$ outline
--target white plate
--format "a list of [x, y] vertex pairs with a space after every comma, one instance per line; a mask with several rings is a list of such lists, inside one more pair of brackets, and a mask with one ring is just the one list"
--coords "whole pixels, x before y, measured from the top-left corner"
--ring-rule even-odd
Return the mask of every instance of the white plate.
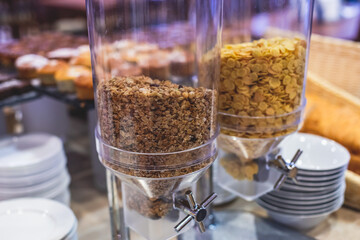
[[78, 238], [77, 233], [78, 222], [76, 220], [75, 223], [73, 226], [73, 227], [69, 233], [62, 239], [60, 240], [74, 240]]
[[66, 165], [66, 159], [63, 159], [58, 162], [54, 164], [51, 168], [45, 171], [32, 175], [25, 176], [11, 177], [0, 177], [0, 189], [5, 188], [29, 187], [30, 186], [40, 184], [44, 182], [48, 181], [54, 178], [60, 174], [64, 169]]
[[62, 173], [55, 178], [51, 180], [44, 183], [26, 188], [10, 188], [4, 189], [6, 188], [0, 188], [0, 200], [2, 200], [19, 197], [39, 197], [50, 192], [55, 188], [63, 183], [69, 184], [70, 180], [70, 178], [69, 174], [65, 171], [62, 172]]
[[63, 191], [63, 192], [56, 196], [52, 198], [51, 199], [59, 202], [67, 206], [70, 206], [71, 196], [69, 189], [68, 188]]
[[0, 203], [0, 239], [13, 240], [25, 239], [28, 240], [58, 240], [63, 238], [70, 233], [76, 221], [76, 219], [72, 211], [67, 207], [55, 201], [46, 199], [32, 198], [24, 198], [22, 199], [18, 199], [6, 201]]
[[288, 161], [290, 161], [296, 151], [299, 149], [303, 150], [303, 153], [300, 157], [296, 164], [300, 170], [327, 171], [343, 167], [348, 165], [350, 158], [350, 154], [346, 148], [332, 140], [315, 135], [302, 133], [297, 133], [289, 136], [282, 141], [279, 146], [281, 150], [281, 155]]
[[62, 157], [65, 157], [61, 140], [57, 137], [52, 135], [37, 133], [39, 134], [29, 134], [17, 137], [10, 137], [0, 140], [0, 176], [22, 176], [29, 175], [40, 172], [49, 168], [53, 165], [53, 161], [57, 160]]
[[314, 215], [331, 212], [340, 207], [341, 207], [344, 201], [344, 199], [343, 197], [337, 201], [333, 206], [327, 208], [316, 210], [290, 210], [273, 206], [265, 202], [260, 199], [257, 199], [256, 202], [262, 207], [267, 210], [269, 209], [270, 210], [280, 213], [298, 215], [305, 215], [307, 216]]

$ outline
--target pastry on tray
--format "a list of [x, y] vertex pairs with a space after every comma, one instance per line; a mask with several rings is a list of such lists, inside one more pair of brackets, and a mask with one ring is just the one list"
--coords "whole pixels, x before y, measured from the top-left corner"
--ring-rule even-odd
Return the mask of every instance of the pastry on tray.
[[91, 56], [89, 47], [88, 45], [86, 50], [86, 45], [79, 47], [78, 50], [79, 54], [78, 55], [73, 57], [70, 61], [70, 64], [75, 65], [80, 65], [85, 66], [91, 68]]
[[89, 68], [81, 66], [69, 66], [58, 70], [55, 74], [55, 78], [57, 85], [58, 89], [60, 92], [69, 93], [74, 93], [75, 89], [74, 80], [78, 77], [82, 75], [90, 75], [91, 77], [91, 71]]
[[174, 50], [170, 55], [171, 64], [170, 65], [170, 69], [171, 75], [177, 76], [184, 77], [192, 76], [194, 74], [195, 70], [194, 59], [195, 61], [194, 55], [190, 52], [188, 52], [180, 50]]
[[170, 72], [170, 64], [169, 53], [165, 51], [159, 51], [155, 53], [147, 56], [142, 57], [138, 62], [138, 63], [141, 68], [143, 76], [144, 75], [149, 77], [153, 79], [166, 80], [170, 79], [169, 78]]
[[54, 59], [66, 61], [66, 62], [70, 60], [71, 58], [76, 57], [79, 53], [78, 49], [74, 48], [60, 48], [53, 51], [47, 53], [47, 57], [50, 59]]
[[120, 64], [111, 68], [111, 74], [114, 76], [138, 76], [142, 74], [142, 71], [140, 67], [134, 64], [128, 63], [123, 63], [121, 64]]
[[56, 85], [55, 77], [54, 76], [56, 72], [57, 71], [63, 68], [67, 67], [67, 63], [62, 61], [56, 60], [50, 60], [46, 65], [39, 69], [38, 68], [37, 74], [40, 80], [41, 80], [41, 84], [45, 86], [52, 86]]
[[42, 56], [33, 54], [28, 54], [20, 57], [16, 59], [15, 65], [18, 73], [18, 77], [21, 79], [29, 79], [36, 78], [37, 76], [37, 71], [43, 67], [48, 64], [49, 60], [46, 58]]
[[90, 100], [94, 99], [94, 94], [92, 76], [87, 74], [86, 75], [82, 75], [78, 77], [74, 80], [76, 91], [77, 98], [81, 100]]
[[12, 96], [20, 94], [25, 93], [31, 90], [31, 87], [30, 82], [26, 81], [22, 81], [14, 79], [13, 80], [5, 81], [0, 83], [0, 100], [2, 100]]

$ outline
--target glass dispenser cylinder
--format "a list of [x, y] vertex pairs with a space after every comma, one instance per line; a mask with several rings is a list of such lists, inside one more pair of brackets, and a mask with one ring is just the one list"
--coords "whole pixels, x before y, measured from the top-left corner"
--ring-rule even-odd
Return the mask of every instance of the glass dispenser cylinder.
[[297, 131], [301, 123], [302, 115], [306, 101], [304, 94], [305, 86], [307, 57], [308, 53], [311, 28], [313, 4], [313, 0], [268, 0], [256, 1], [246, 0], [240, 1], [230, 0], [224, 2], [224, 19], [223, 46], [221, 52], [221, 67], [219, 89], [219, 119], [221, 127], [221, 132], [218, 143], [223, 153], [218, 165], [218, 178], [219, 184], [228, 190], [248, 200], [252, 200], [267, 192], [272, 190], [281, 173], [277, 171], [272, 171], [269, 165], [270, 153], [274, 158], [277, 145], [288, 135]]
[[[178, 234], [174, 228], [186, 215], [178, 205], [185, 192], [189, 190], [216, 158], [217, 150], [215, 139], [218, 133], [217, 113], [218, 95], [216, 80], [219, 80], [220, 47], [220, 25], [222, 0], [154, 0], [120, 1], [87, 0], [88, 23], [94, 80], [95, 98], [99, 125], [96, 131], [97, 150], [102, 163], [111, 173], [109, 188], [109, 201], [113, 210], [120, 209], [116, 204], [123, 204], [123, 214], [117, 214], [112, 227], [115, 235], [122, 231], [118, 227], [125, 225], [147, 239], [154, 240], [168, 239]], [[115, 223], [122, 220], [124, 224]]]

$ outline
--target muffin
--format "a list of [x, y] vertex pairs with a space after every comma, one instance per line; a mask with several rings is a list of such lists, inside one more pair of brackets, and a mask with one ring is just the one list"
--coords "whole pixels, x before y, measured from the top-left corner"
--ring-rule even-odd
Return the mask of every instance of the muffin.
[[15, 64], [18, 73], [18, 77], [21, 79], [29, 79], [36, 78], [38, 69], [39, 69], [43, 67], [48, 64], [49, 60], [46, 58], [42, 56], [33, 54], [27, 54], [16, 59]]
[[39, 78], [41, 81], [42, 85], [47, 86], [52, 86], [56, 85], [55, 77], [54, 76], [56, 72], [57, 71], [63, 68], [67, 67], [67, 63], [66, 63], [62, 61], [54, 60], [50, 60], [45, 66], [39, 69], [38, 68], [37, 74]]
[[55, 74], [55, 78], [59, 92], [71, 93], [75, 93], [75, 89], [74, 80], [78, 77], [82, 75], [90, 75], [91, 77], [91, 70], [86, 67], [80, 66], [69, 66], [58, 70]]
[[121, 64], [120, 64], [111, 68], [111, 75], [114, 76], [138, 76], [142, 74], [142, 71], [140, 67], [134, 64], [128, 63], [123, 63]]
[[180, 50], [174, 50], [170, 55], [170, 59], [171, 63], [170, 64], [170, 71], [171, 75], [175, 76], [186, 77], [191, 76], [194, 74], [195, 70], [194, 59], [194, 55], [189, 52], [184, 51]]
[[154, 44], [144, 43], [140, 43], [129, 49], [126, 51], [124, 51], [123, 56], [123, 58], [127, 61], [131, 63], [135, 63], [140, 60], [143, 56], [145, 56], [156, 53], [158, 50], [158, 46]]
[[169, 79], [170, 71], [169, 65], [170, 66], [169, 56], [168, 52], [164, 51], [159, 51], [146, 57], [142, 57], [138, 62], [139, 65], [142, 71], [142, 74], [149, 77], [153, 79], [165, 80]]
[[73, 57], [70, 61], [70, 64], [75, 65], [79, 65], [91, 68], [91, 57], [90, 52], [84, 52], [82, 53], [81, 53], [77, 56]]
[[77, 77], [74, 81], [74, 85], [75, 84], [77, 98], [81, 100], [90, 100], [94, 99], [93, 85], [92, 76], [87, 74]]
[[72, 58], [78, 55], [79, 53], [78, 49], [72, 48], [60, 48], [58, 49], [57, 49], [48, 53], [47, 52], [47, 57], [50, 59], [62, 60], [67, 62]]

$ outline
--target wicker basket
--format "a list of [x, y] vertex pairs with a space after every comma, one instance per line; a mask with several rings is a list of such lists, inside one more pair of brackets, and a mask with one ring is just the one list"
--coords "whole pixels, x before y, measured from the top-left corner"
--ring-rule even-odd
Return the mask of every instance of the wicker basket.
[[313, 34], [310, 47], [309, 64], [308, 70], [310, 76], [324, 80], [326, 85], [326, 82], [330, 83], [337, 87], [343, 89], [349, 93], [359, 98], [360, 98], [360, 43], [356, 43], [351, 41], [337, 39]]
[[[314, 94], [324, 97], [327, 101], [335, 103], [338, 105], [344, 105], [351, 106], [354, 112], [360, 112], [360, 44], [354, 42], [315, 35], [312, 36], [310, 51], [307, 84], [307, 93]], [[345, 194], [345, 205], [360, 210], [360, 204], [357, 199], [360, 199], [360, 175], [348, 171], [346, 175], [347, 188]]]

